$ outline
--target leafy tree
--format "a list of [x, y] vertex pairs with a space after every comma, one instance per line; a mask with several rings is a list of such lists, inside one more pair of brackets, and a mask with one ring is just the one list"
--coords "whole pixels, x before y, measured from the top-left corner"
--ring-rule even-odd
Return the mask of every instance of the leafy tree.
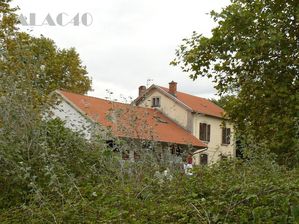
[[[17, 29], [18, 20], [15, 12], [17, 9], [9, 7], [10, 0], [0, 2], [0, 11], [1, 15], [0, 20], [0, 48], [1, 52], [0, 65], [0, 82], [5, 80], [15, 86], [15, 88], [21, 88], [24, 82], [31, 82], [30, 95], [36, 97], [36, 103], [45, 102], [46, 96], [55, 89], [63, 89], [78, 93], [84, 94], [91, 90], [91, 80], [87, 75], [86, 67], [82, 65], [79, 55], [74, 48], [66, 49], [59, 49], [52, 40], [42, 36], [38, 37], [34, 37]], [[2, 88], [0, 91], [4, 95], [6, 90]]]
[[2, 0], [0, 3], [0, 13], [1, 17], [0, 24], [0, 43], [3, 44], [3, 40], [7, 37], [7, 35], [12, 33], [16, 30], [17, 18], [16, 13], [15, 15], [16, 8], [11, 8], [9, 4], [12, 1], [10, 0]]
[[[42, 36], [37, 38], [24, 33], [17, 33], [16, 38], [11, 40], [7, 49], [8, 50], [9, 64], [7, 72], [17, 77], [26, 75], [32, 82], [32, 86], [38, 91], [46, 95], [57, 89], [64, 89], [83, 94], [87, 93], [91, 88], [91, 81], [87, 74], [85, 66], [83, 66], [78, 54], [74, 48], [68, 49], [59, 49], [52, 40], [49, 39]], [[19, 74], [20, 66], [27, 70], [26, 74]]]
[[234, 105], [235, 96], [231, 95], [225, 95], [227, 96], [223, 96], [218, 99], [213, 98], [209, 100], [211, 101], [222, 108], [226, 110], [226, 108], [229, 108], [233, 103]]
[[232, 106], [225, 108], [239, 131], [245, 136], [253, 138], [256, 144], [266, 144], [272, 151], [278, 153], [280, 162], [291, 164], [296, 163], [299, 157], [298, 148], [299, 74], [299, 2], [295, 0], [258, 0], [254, 1], [242, 0], [232, 0], [230, 5], [225, 8], [219, 13], [212, 11], [211, 15], [218, 24], [212, 31], [212, 37], [205, 37], [194, 32], [193, 36], [189, 39], [185, 39], [183, 43], [176, 53], [176, 58], [171, 64], [181, 65], [183, 71], [191, 73], [190, 77], [195, 80], [200, 76], [213, 77], [220, 95], [237, 95]]

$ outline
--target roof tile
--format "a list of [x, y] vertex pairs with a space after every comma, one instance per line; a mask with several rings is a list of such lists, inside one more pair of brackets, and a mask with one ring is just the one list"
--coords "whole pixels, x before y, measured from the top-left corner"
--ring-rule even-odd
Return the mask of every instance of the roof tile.
[[[185, 93], [181, 92], [177, 92], [176, 94], [176, 98], [183, 103], [189, 107], [195, 112], [197, 112], [216, 117], [222, 118], [224, 114], [224, 110], [220, 107], [215, 104], [209, 100], [207, 99], [195, 96]], [[158, 86], [162, 89], [167, 92], [169, 91], [169, 89], [164, 87]]]

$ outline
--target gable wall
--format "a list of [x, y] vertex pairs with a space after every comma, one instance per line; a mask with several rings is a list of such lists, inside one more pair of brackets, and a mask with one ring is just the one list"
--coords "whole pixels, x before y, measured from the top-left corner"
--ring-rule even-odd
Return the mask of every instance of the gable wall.
[[65, 101], [61, 100], [58, 105], [57, 105], [51, 109], [52, 114], [52, 118], [59, 118], [63, 121], [65, 122], [65, 127], [70, 129], [73, 131], [82, 133], [86, 139], [90, 140], [91, 138], [91, 132], [92, 126], [91, 122], [76, 110], [69, 104]]
[[144, 100], [138, 104], [138, 106], [150, 108], [152, 107], [152, 98], [155, 97], [159, 97], [160, 99], [160, 107], [156, 107], [156, 109], [160, 110], [161, 112], [183, 127], [187, 130], [191, 132], [193, 131], [193, 118], [191, 112], [190, 112], [185, 108], [166, 96], [155, 89], [151, 91], [146, 95]]

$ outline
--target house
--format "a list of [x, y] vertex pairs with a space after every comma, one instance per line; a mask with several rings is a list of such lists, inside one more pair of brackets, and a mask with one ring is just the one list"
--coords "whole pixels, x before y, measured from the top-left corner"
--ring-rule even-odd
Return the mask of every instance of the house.
[[235, 145], [233, 141], [233, 136], [234, 132], [233, 125], [228, 120], [224, 118], [225, 113], [223, 109], [206, 99], [178, 91], [176, 82], [172, 81], [167, 88], [156, 85], [152, 85], [148, 89], [144, 86], [139, 87], [139, 97], [134, 101], [134, 105], [146, 108], [153, 108], [159, 110], [164, 115], [183, 128], [195, 137], [207, 145], [207, 150], [205, 151], [200, 150], [194, 153], [194, 164], [211, 164], [223, 158], [231, 157], [235, 157]]
[[[129, 104], [125, 104], [102, 99], [73, 93], [60, 90], [56, 90], [53, 95], [57, 98], [58, 102], [52, 107], [52, 118], [59, 118], [64, 121], [66, 126], [74, 131], [82, 133], [85, 138], [89, 140], [94, 138], [100, 134], [107, 142], [111, 142], [114, 138], [129, 139], [142, 143], [147, 142], [156, 142], [175, 155], [179, 155], [184, 150], [192, 148], [193, 152], [199, 150], [203, 151], [208, 147], [205, 143], [199, 139], [193, 136], [191, 132], [175, 122], [170, 118], [161, 112], [159, 108], [153, 107], [140, 107]], [[134, 152], [131, 151], [123, 157], [134, 159]]]
[[[125, 104], [59, 90], [54, 92], [59, 99], [59, 103], [52, 109], [53, 117], [57, 117], [65, 121], [66, 126], [75, 131], [80, 131], [87, 139], [91, 139], [100, 133], [107, 141], [111, 141], [113, 138], [130, 139], [141, 142], [158, 142], [163, 148], [172, 152], [172, 154], [180, 155], [182, 151], [192, 148], [193, 159], [191, 163], [199, 165], [212, 164], [222, 159], [235, 156], [234, 132], [233, 125], [224, 117], [225, 113], [223, 109], [206, 99], [178, 91], [176, 82], [170, 82], [168, 88], [155, 85], [153, 85], [148, 88], [144, 86], [139, 86], [139, 96], [134, 100], [132, 104]], [[130, 158], [134, 158], [134, 152], [130, 152]]]

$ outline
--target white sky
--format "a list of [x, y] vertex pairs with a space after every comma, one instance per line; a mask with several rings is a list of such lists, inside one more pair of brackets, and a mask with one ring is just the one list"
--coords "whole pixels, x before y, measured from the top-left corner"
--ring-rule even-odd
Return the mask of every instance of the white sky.
[[30, 13], [36, 13], [36, 23], [41, 25], [48, 13], [55, 19], [58, 14], [63, 12], [68, 14], [70, 19], [78, 13], [83, 14], [87, 12], [93, 16], [93, 24], [88, 27], [81, 25], [76, 27], [71, 25], [64, 27], [58, 26], [43, 26], [25, 27], [31, 30], [32, 35], [43, 35], [54, 40], [59, 48], [75, 47], [93, 80], [93, 91], [88, 94], [103, 98], [107, 96], [107, 88], [114, 93], [113, 98], [128, 97], [137, 97], [139, 85], [146, 85], [149, 78], [153, 83], [167, 87], [169, 82], [173, 80], [178, 82], [178, 90], [203, 97], [212, 98], [216, 92], [213, 88], [213, 83], [209, 80], [200, 78], [193, 82], [189, 77], [178, 68], [168, 65], [175, 56], [175, 50], [182, 42], [183, 38], [190, 37], [194, 30], [207, 36], [215, 25], [207, 13], [213, 10], [217, 11], [229, 4], [229, 0], [99, 0], [87, 0], [83, 1], [59, 0], [44, 1], [40, 0], [15, 0], [14, 4], [20, 7], [19, 13], [29, 17]]

